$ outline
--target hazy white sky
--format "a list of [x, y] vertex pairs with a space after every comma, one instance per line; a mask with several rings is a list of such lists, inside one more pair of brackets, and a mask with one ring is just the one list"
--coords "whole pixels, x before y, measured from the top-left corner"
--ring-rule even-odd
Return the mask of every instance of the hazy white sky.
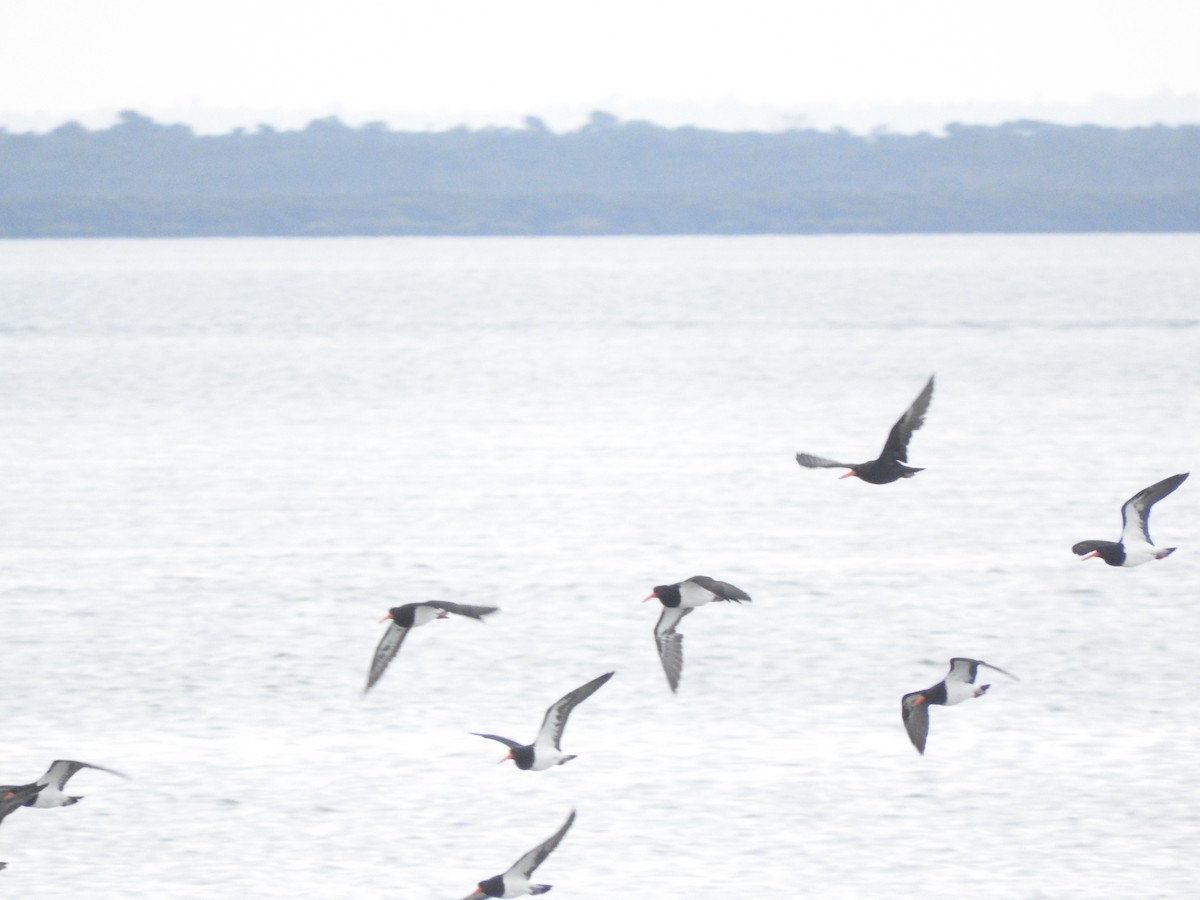
[[213, 114], [285, 120], [295, 112], [335, 111], [347, 119], [508, 122], [528, 113], [555, 118], [592, 109], [692, 110], [696, 119], [718, 110], [764, 108], [779, 116], [804, 116], [808, 110], [929, 106], [1086, 104], [1099, 95], [1129, 99], [1168, 94], [1200, 97], [1200, 3], [1195, 0], [1011, 0], [989, 3], [970, 0], [747, 1], [708, 3], [697, 0], [249, 0], [0, 0], [0, 124], [34, 119], [63, 121], [128, 107], [179, 121]]

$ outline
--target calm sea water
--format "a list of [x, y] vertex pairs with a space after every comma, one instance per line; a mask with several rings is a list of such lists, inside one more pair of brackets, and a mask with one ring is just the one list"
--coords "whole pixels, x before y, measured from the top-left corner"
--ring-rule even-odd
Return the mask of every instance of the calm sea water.
[[[71, 784], [88, 799], [68, 810], [20, 810], [0, 828], [1, 885], [20, 898], [461, 898], [578, 813], [575, 828], [537, 874], [562, 899], [1196, 897], [1200, 738], [1200, 480], [1193, 478], [1153, 513], [1155, 541], [1181, 549], [1168, 560], [1126, 572], [1072, 556], [1074, 540], [1118, 536], [1120, 503], [1142, 487], [1200, 462], [1200, 236], [1087, 236], [0, 242], [0, 783], [29, 781], [60, 756], [118, 768], [133, 781], [85, 770]], [[660, 609], [637, 602], [655, 585], [695, 574], [730, 580], [754, 596], [752, 605], [706, 607], [687, 619], [682, 689], [670, 695], [650, 635]], [[797, 449], [854, 460], [874, 457], [896, 418], [935, 371], [938, 388], [909, 458], [927, 472], [881, 488], [795, 466]], [[939, 681], [952, 655], [982, 657], [1022, 676], [961, 707], [934, 710], [927, 755], [914, 752], [899, 721], [899, 696]], [[610, 668], [618, 675], [574, 713], [563, 745], [577, 760], [542, 774], [495, 765], [504, 749], [470, 730], [531, 739], [549, 702]], [[456, 618], [417, 630], [374, 692], [360, 690], [388, 606], [432, 598], [503, 607], [487, 624]]]

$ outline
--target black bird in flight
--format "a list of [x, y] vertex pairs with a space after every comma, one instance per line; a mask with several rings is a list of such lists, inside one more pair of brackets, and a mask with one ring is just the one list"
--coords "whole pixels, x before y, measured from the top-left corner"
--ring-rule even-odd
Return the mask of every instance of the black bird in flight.
[[921, 427], [933, 393], [935, 377], [931, 376], [924, 388], [911, 405], [891, 429], [880, 456], [876, 459], [858, 464], [848, 464], [805, 453], [797, 453], [796, 458], [799, 465], [810, 468], [847, 468], [851, 470], [839, 478], [856, 477], [871, 484], [887, 484], [902, 478], [909, 478], [924, 469], [907, 465], [907, 447], [914, 431]]

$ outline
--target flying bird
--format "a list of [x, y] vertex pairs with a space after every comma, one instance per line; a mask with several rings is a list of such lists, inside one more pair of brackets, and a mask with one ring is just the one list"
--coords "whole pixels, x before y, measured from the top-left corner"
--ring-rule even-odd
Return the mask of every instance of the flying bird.
[[553, 885], [539, 884], [531, 884], [530, 878], [539, 865], [549, 856], [561, 841], [574, 822], [576, 812], [572, 810], [562, 827], [553, 835], [541, 844], [528, 852], [519, 859], [503, 874], [493, 876], [479, 883], [476, 889], [465, 900], [482, 900], [482, 898], [513, 898], [528, 894], [535, 895], [545, 894]]
[[540, 771], [573, 760], [577, 756], [564, 754], [561, 750], [560, 743], [570, 713], [577, 705], [590, 696], [611, 678], [614, 672], [608, 672], [569, 692], [548, 708], [537, 736], [532, 744], [526, 745], [498, 735], [478, 733], [471, 734], [503, 743], [512, 751], [501, 762], [513, 760], [518, 769]]
[[374, 653], [364, 693], [370, 689], [381, 677], [391, 661], [396, 655], [409, 631], [434, 620], [447, 618], [451, 613], [480, 620], [485, 616], [498, 611], [497, 607], [475, 606], [444, 601], [428, 601], [420, 603], [411, 603], [392, 608], [380, 622], [391, 620], [391, 624], [382, 637]]
[[839, 478], [857, 477], [872, 484], [887, 484], [902, 478], [909, 478], [924, 469], [907, 465], [907, 447], [914, 431], [921, 427], [933, 393], [935, 377], [931, 376], [924, 388], [904, 414], [900, 417], [891, 429], [880, 456], [876, 459], [859, 464], [848, 464], [805, 453], [798, 453], [795, 458], [801, 467], [816, 468], [847, 468], [851, 470]]
[[[125, 774], [109, 768], [72, 760], [54, 760], [44, 775], [35, 784], [40, 787], [36, 796], [31, 796], [23, 805], [35, 808], [50, 808], [73, 805], [83, 798], [82, 796], [68, 796], [64, 791], [67, 781], [80, 770], [86, 768], [99, 770], [127, 779]], [[16, 791], [18, 787], [0, 785], [0, 794], [11, 791]]]
[[1133, 567], [1156, 559], [1162, 559], [1174, 552], [1177, 548], [1157, 548], [1151, 540], [1148, 529], [1148, 521], [1153, 505], [1177, 489], [1187, 478], [1190, 473], [1182, 473], [1167, 478], [1140, 491], [1122, 505], [1122, 531], [1120, 541], [1087, 540], [1076, 543], [1071, 550], [1084, 559], [1098, 557], [1111, 566]]
[[739, 603], [752, 600], [749, 595], [733, 585], [698, 575], [676, 584], [656, 586], [643, 602], [656, 598], [662, 603], [663, 611], [654, 629], [655, 641], [668, 682], [673, 693], [677, 691], [683, 665], [682, 648], [683, 635], [675, 630], [681, 620], [695, 608], [711, 602], [728, 601]]
[[954, 705], [971, 698], [981, 696], [991, 687], [988, 683], [977, 687], [974, 683], [980, 666], [991, 668], [1017, 681], [1016, 676], [994, 665], [978, 660], [967, 658], [952, 658], [950, 662], [950, 671], [942, 681], [929, 688], [904, 695], [902, 699], [902, 719], [912, 743], [920, 753], [924, 754], [929, 727], [929, 715], [928, 710], [930, 705]]
[[[25, 785], [0, 788], [0, 824], [10, 814], [33, 799], [45, 786], [39, 783]], [[7, 862], [0, 862], [0, 870], [6, 868]]]

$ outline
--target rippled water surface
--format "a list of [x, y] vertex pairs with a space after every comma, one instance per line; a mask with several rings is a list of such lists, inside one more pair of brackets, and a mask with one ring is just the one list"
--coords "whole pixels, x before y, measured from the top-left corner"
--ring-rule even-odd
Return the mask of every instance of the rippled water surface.
[[[459, 898], [553, 832], [573, 807], [577, 825], [537, 874], [560, 899], [1196, 897], [1200, 742], [1200, 481], [1194, 478], [1155, 509], [1151, 534], [1178, 554], [1131, 571], [1073, 557], [1074, 540], [1118, 537], [1120, 504], [1138, 489], [1200, 461], [1200, 236], [1113, 236], [0, 242], [0, 782], [32, 781], [53, 758], [81, 759], [129, 772], [132, 782], [84, 770], [70, 784], [88, 799], [66, 810], [18, 810], [0, 829], [1, 886], [19, 898]], [[653, 648], [651, 586], [695, 574], [725, 578], [752, 594], [753, 604], [704, 608], [687, 618], [683, 683], [672, 697]], [[909, 458], [926, 472], [882, 488], [795, 466], [797, 449], [858, 461], [876, 455], [891, 424], [935, 371], [938, 388]], [[980, 700], [933, 712], [927, 755], [912, 750], [899, 719], [899, 696], [939, 681], [953, 655], [982, 657], [1016, 673]], [[575, 712], [563, 745], [577, 760], [541, 774], [495, 765], [504, 750], [471, 730], [531, 739], [550, 701], [610, 668], [617, 676]], [[363, 697], [365, 671], [389, 606], [432, 598], [503, 607], [485, 624], [455, 617], [414, 631], [381, 684]]]

